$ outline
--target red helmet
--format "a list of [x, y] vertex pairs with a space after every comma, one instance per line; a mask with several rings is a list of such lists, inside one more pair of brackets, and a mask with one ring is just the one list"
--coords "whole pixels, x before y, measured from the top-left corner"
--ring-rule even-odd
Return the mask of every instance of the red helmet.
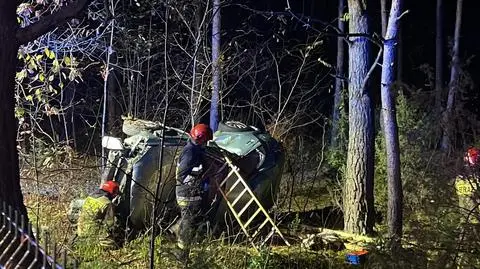
[[479, 149], [474, 147], [469, 147], [471, 148], [468, 148], [467, 152], [464, 158], [465, 161], [468, 165], [473, 166], [478, 164], [480, 159], [479, 160], [480, 155], [480, 151]]
[[112, 180], [108, 180], [101, 185], [100, 189], [104, 191], [113, 196], [114, 196], [118, 195], [119, 191], [119, 184], [116, 182]]
[[203, 144], [212, 139], [212, 131], [209, 127], [208, 125], [200, 123], [196, 125], [191, 129], [190, 134], [191, 138], [198, 144]]

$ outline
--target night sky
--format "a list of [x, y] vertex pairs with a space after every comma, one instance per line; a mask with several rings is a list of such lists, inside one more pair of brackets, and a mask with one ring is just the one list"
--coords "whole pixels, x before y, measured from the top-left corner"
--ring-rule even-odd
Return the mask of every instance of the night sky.
[[[403, 58], [403, 81], [410, 85], [427, 90], [432, 90], [434, 85], [428, 83], [427, 77], [420, 67], [428, 64], [433, 72], [435, 65], [435, 24], [436, 0], [406, 0], [403, 7], [409, 11], [403, 18], [402, 24]], [[467, 69], [474, 81], [474, 89], [471, 97], [472, 101], [477, 99], [479, 79], [476, 75], [480, 70], [480, 39], [477, 33], [476, 21], [480, 8], [476, 1], [464, 1], [460, 53], [462, 64], [467, 59], [471, 59]], [[294, 13], [301, 14], [312, 19], [312, 26], [319, 30], [323, 31], [324, 27], [320, 24], [315, 22], [316, 20], [336, 25], [337, 9], [337, 0], [290, 0], [290, 4]], [[447, 46], [447, 41], [453, 38], [455, 22], [456, 1], [444, 1], [444, 16], [445, 46]], [[288, 2], [284, 0], [256, 0], [254, 1], [239, 1], [246, 4], [251, 8], [262, 11], [284, 12]], [[290, 38], [299, 42], [305, 42], [305, 36], [313, 33], [293, 18], [289, 24], [288, 34]], [[233, 17], [241, 17], [244, 13], [237, 7], [226, 7], [223, 12], [224, 16], [222, 22], [225, 30], [238, 28], [238, 20], [232, 20]], [[372, 31], [380, 33], [380, 0], [376, 1], [371, 1], [373, 4], [370, 9], [372, 24]], [[336, 50], [336, 38], [330, 34], [326, 39], [327, 43], [327, 51], [326, 56], [330, 63], [335, 64]], [[445, 47], [444, 74], [445, 85], [447, 85], [450, 75], [450, 58], [449, 53], [450, 47]], [[258, 29], [262, 29], [267, 33], [272, 30], [271, 26], [263, 17], [252, 21]], [[373, 78], [378, 79], [381, 68], [377, 68], [377, 75]], [[471, 108], [476, 110], [476, 105], [469, 104]], [[332, 30], [327, 32], [333, 34]], [[376, 51], [372, 52], [376, 56]]]

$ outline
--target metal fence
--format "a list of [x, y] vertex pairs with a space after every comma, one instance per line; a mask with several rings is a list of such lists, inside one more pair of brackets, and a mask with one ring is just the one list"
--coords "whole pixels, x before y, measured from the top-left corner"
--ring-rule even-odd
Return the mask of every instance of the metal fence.
[[[39, 244], [38, 237], [34, 237], [31, 223], [26, 224], [26, 218], [16, 210], [12, 209], [12, 207], [3, 202], [0, 208], [0, 269], [9, 268], [23, 268], [27, 269], [46, 268], [53, 268], [57, 269], [70, 268], [77, 268], [77, 264], [75, 260], [71, 261], [67, 260], [67, 252], [64, 250], [58, 253], [57, 248], [57, 244], [46, 236], [42, 239], [43, 247]], [[38, 227], [35, 228], [36, 234], [40, 234]], [[53, 246], [50, 251], [49, 246]]]

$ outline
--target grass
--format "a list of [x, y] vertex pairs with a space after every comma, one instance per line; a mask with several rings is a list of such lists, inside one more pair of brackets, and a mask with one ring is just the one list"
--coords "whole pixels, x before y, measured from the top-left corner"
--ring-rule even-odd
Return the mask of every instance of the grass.
[[[89, 189], [94, 189], [100, 176], [93, 160], [76, 159], [65, 166], [55, 165], [46, 167], [39, 171], [22, 170], [22, 183], [24, 190], [25, 203], [27, 207], [30, 221], [42, 231], [37, 237], [42, 241], [48, 236], [51, 242], [57, 242], [57, 256], [66, 249], [70, 256], [79, 262], [79, 268], [147, 268], [149, 263], [149, 236], [140, 237], [126, 244], [121, 249], [111, 250], [101, 248], [95, 238], [89, 239], [77, 240], [73, 243], [75, 228], [67, 219], [67, 212], [70, 201], [79, 197], [85, 196]], [[309, 251], [298, 247], [272, 247], [263, 249], [259, 252], [248, 246], [226, 243], [221, 240], [212, 240], [196, 245], [192, 250], [189, 268], [349, 268], [344, 261], [344, 253], [328, 251]], [[164, 236], [158, 236], [156, 240], [155, 263], [155, 268], [184, 268], [184, 264], [176, 260], [172, 253], [176, 243]], [[314, 209], [322, 207], [326, 201], [325, 196], [320, 196], [322, 201], [315, 203], [315, 194], [319, 192], [326, 193], [325, 186], [315, 184], [318, 189], [313, 190], [306, 187], [295, 191], [294, 204], [306, 204]], [[300, 209], [299, 205], [294, 209]]]
[[[79, 261], [80, 268], [149, 268], [149, 236], [140, 237], [115, 250], [107, 250], [97, 246], [95, 239], [80, 241], [72, 245], [75, 227], [68, 222], [66, 215], [70, 201], [87, 193], [89, 189], [94, 189], [98, 183], [99, 174], [94, 161], [77, 160], [64, 167], [52, 167], [42, 169], [34, 179], [32, 171], [22, 171], [25, 200], [31, 222], [38, 225], [42, 231], [38, 236], [42, 241], [47, 235], [57, 243], [58, 257], [63, 250], [68, 251], [69, 255]], [[468, 263], [477, 263], [478, 228], [471, 228], [462, 245], [458, 244], [459, 227], [457, 217], [440, 206], [434, 210], [433, 203], [428, 210], [418, 211], [406, 220], [405, 230], [406, 248], [400, 252], [392, 254], [388, 250], [386, 241], [381, 240], [381, 234], [371, 245], [367, 262], [363, 268], [443, 268], [452, 264], [458, 249], [467, 246], [469, 252], [460, 256]], [[334, 251], [326, 249], [315, 251], [306, 250], [297, 245], [290, 247], [274, 246], [257, 251], [245, 245], [226, 243], [221, 240], [210, 240], [197, 245], [192, 249], [190, 268], [247, 268], [251, 269], [270, 268], [353, 268], [344, 262], [346, 251]], [[293, 184], [293, 179], [286, 177], [281, 186], [278, 210], [282, 212], [291, 211], [290, 218], [284, 218], [284, 225], [300, 233], [299, 227], [314, 219], [318, 225], [325, 223], [316, 221], [313, 214], [322, 214], [321, 210], [332, 205], [329, 189], [330, 185], [327, 180], [299, 179]], [[184, 268], [184, 264], [176, 260], [171, 253], [175, 243], [165, 235], [156, 238], [155, 268]]]
[[[120, 249], [114, 250], [106, 250], [99, 247], [95, 238], [78, 241], [72, 245], [75, 229], [68, 221], [66, 215], [68, 208], [68, 200], [63, 200], [66, 196], [51, 197], [43, 195], [30, 194], [25, 196], [25, 202], [29, 210], [29, 216], [32, 223], [38, 223], [42, 231], [40, 238], [41, 241], [47, 233], [57, 244], [58, 256], [63, 250], [67, 250], [70, 256], [79, 261], [79, 268], [147, 268], [149, 263], [149, 236], [140, 237], [128, 243]], [[233, 244], [225, 244], [217, 240], [200, 243], [192, 249], [191, 260], [189, 268], [327, 268], [349, 268], [344, 261], [344, 253], [329, 251], [309, 251], [298, 247], [273, 247], [263, 249], [259, 252], [248, 246]], [[156, 268], [184, 268], [184, 264], [176, 260], [171, 254], [176, 244], [165, 237], [160, 236], [156, 238], [155, 261]]]

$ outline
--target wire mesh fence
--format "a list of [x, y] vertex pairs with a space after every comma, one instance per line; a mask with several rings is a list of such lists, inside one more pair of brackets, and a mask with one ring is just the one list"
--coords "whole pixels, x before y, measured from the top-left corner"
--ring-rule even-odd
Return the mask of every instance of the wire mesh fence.
[[[45, 268], [53, 268], [57, 269], [70, 268], [77, 268], [77, 261], [68, 259], [66, 250], [59, 252], [57, 249], [57, 244], [47, 236], [44, 236], [40, 245], [39, 235], [41, 234], [39, 227], [35, 227], [35, 234], [31, 224], [26, 221], [26, 217], [10, 206], [8, 206], [5, 202], [1, 202], [0, 211], [0, 269], [9, 268], [24, 268], [28, 269]], [[50, 250], [48, 246], [52, 246]]]

